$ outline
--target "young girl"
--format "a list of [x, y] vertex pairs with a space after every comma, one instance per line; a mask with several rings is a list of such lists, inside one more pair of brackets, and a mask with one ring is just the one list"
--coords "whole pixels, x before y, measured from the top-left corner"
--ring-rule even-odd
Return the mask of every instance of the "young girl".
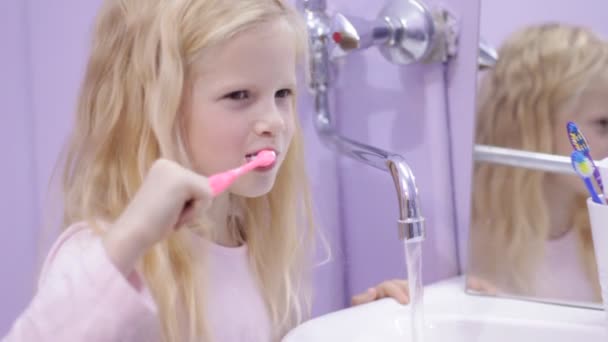
[[[582, 301], [601, 301], [590, 229], [586, 207], [586, 199], [589, 195], [579, 177], [483, 163], [475, 166], [469, 283], [474, 289], [513, 295], [535, 296], [559, 300]], [[525, 28], [513, 34], [501, 47], [498, 62], [482, 80], [478, 104], [476, 143], [568, 156], [573, 152], [566, 133], [567, 121], [575, 121], [587, 138], [593, 151], [594, 158], [601, 159], [608, 156], [608, 49], [606, 43], [585, 28], [561, 24], [544, 24]]]
[[[25, 313], [19, 318], [4, 341], [223, 341], [275, 341], [308, 316], [310, 301], [308, 277], [314, 233], [303, 158], [302, 137], [295, 110], [296, 70], [306, 51], [306, 32], [296, 12], [280, 0], [108, 0], [101, 8], [77, 111], [74, 131], [69, 144], [64, 176], [65, 224], [67, 228], [51, 250], [41, 273], [38, 292]], [[263, 149], [275, 152], [277, 161], [269, 168], [255, 170], [241, 177], [226, 192], [213, 197], [206, 177], [241, 165]], [[389, 295], [404, 303], [408, 301], [405, 281], [388, 281], [352, 299], [355, 305]]]

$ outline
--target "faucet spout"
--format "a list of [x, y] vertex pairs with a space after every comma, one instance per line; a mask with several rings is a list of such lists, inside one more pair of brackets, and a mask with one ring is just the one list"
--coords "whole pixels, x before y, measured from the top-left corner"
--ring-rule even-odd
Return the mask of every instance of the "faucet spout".
[[310, 68], [311, 72], [309, 85], [314, 96], [315, 126], [317, 132], [322, 141], [328, 148], [375, 168], [391, 173], [394, 181], [399, 203], [399, 217], [398, 221], [399, 237], [407, 242], [413, 242], [423, 240], [425, 235], [424, 220], [421, 214], [420, 203], [413, 173], [405, 161], [403, 157], [343, 136], [336, 132], [331, 114], [328, 94], [331, 84], [329, 65], [328, 41], [330, 32], [329, 17], [317, 7], [314, 1], [301, 0], [308, 25], [310, 44]]
[[387, 161], [387, 165], [393, 178], [398, 197], [399, 209], [400, 216], [398, 222], [399, 235], [401, 239], [410, 242], [424, 241], [425, 235], [424, 218], [421, 213], [420, 206], [420, 202], [413, 172], [411, 170], [401, 155], [391, 155]]

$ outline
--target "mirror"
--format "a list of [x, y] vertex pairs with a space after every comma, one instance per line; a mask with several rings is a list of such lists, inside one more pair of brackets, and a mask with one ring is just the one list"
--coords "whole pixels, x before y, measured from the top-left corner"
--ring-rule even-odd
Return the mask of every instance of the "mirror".
[[[608, 5], [605, 1], [557, 2], [549, 0], [525, 1], [481, 0], [481, 42], [480, 47], [474, 161], [472, 180], [470, 228], [467, 273], [467, 292], [597, 308], [601, 308], [601, 298], [586, 203], [589, 194], [582, 180], [572, 170], [569, 157], [573, 150], [566, 133], [566, 122], [574, 121], [588, 140], [593, 158], [599, 160], [608, 157], [608, 41], [608, 23], [604, 19]], [[498, 60], [491, 64], [492, 47], [496, 48]]]

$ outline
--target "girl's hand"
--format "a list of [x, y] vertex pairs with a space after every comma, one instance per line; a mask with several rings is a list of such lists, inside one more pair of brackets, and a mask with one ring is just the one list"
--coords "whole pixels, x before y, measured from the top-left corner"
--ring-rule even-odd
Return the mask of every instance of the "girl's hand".
[[383, 282], [376, 286], [368, 289], [367, 291], [352, 297], [351, 303], [353, 306], [368, 303], [386, 297], [391, 297], [398, 301], [399, 303], [404, 305], [409, 303], [409, 288], [407, 280], [398, 280], [396, 279]]
[[103, 243], [110, 258], [122, 273], [128, 276], [133, 269], [137, 261], [150, 247], [166, 238], [179, 226], [190, 221], [197, 213], [207, 208], [211, 201], [212, 195], [207, 178], [187, 169], [172, 161], [160, 159], [153, 164], [136, 194], [123, 212], [106, 233], [103, 239]]
[[466, 281], [467, 285], [467, 290], [471, 290], [477, 292], [488, 295], [494, 295], [492, 296], [498, 295], [499, 291], [497, 287], [490, 282], [478, 277], [472, 276], [468, 276]]

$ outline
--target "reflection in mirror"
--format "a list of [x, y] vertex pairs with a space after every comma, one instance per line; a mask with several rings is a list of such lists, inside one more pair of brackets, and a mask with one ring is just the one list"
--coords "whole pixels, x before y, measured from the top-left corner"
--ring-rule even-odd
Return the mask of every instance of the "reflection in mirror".
[[[467, 285], [469, 292], [598, 307], [602, 304], [586, 204], [587, 192], [582, 180], [575, 175], [476, 161], [473, 173]], [[572, 149], [566, 134], [567, 121], [575, 121], [591, 145], [593, 157], [599, 160], [608, 156], [608, 45], [598, 34], [587, 28], [566, 23], [539, 23], [517, 28], [498, 47], [498, 62], [480, 75], [476, 122], [475, 144], [493, 146], [569, 157]]]

